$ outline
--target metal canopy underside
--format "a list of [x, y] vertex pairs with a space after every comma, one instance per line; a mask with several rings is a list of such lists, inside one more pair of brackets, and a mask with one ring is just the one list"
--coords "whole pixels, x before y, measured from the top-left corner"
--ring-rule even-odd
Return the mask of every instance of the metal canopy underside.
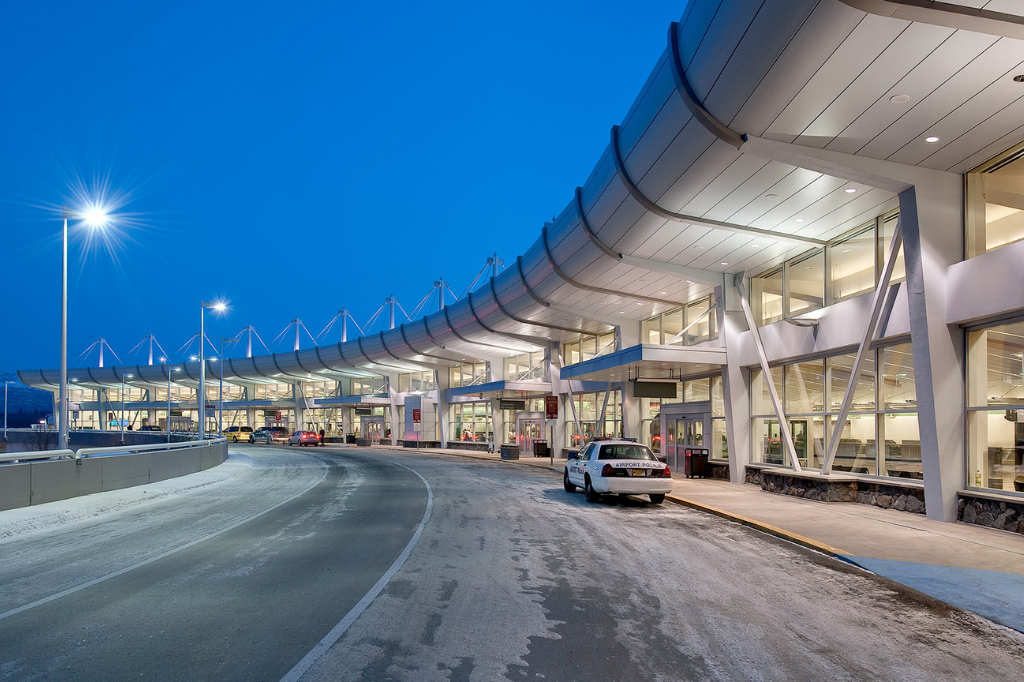
[[724, 348], [712, 347], [687, 347], [642, 344], [562, 368], [561, 379], [567, 379], [606, 382], [622, 382], [638, 379], [678, 379], [682, 377], [699, 375], [719, 370], [726, 362], [726, 352]]
[[448, 395], [455, 397], [462, 396], [471, 396], [483, 398], [532, 398], [550, 395], [552, 386], [550, 382], [540, 381], [510, 381], [501, 380], [477, 385], [452, 388], [448, 390]]

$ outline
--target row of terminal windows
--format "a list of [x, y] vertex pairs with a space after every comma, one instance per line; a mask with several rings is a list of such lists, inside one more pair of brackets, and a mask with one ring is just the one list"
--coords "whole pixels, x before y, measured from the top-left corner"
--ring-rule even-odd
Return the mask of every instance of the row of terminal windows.
[[[751, 299], [755, 320], [762, 325], [797, 316], [843, 301], [875, 289], [898, 219], [898, 212], [894, 211], [856, 228], [824, 247], [806, 252], [756, 277], [751, 280]], [[890, 282], [896, 282], [905, 278], [902, 247], [896, 260]]]
[[641, 343], [661, 345], [691, 345], [704, 342], [718, 337], [714, 294], [688, 304], [682, 307], [668, 310], [641, 322]]

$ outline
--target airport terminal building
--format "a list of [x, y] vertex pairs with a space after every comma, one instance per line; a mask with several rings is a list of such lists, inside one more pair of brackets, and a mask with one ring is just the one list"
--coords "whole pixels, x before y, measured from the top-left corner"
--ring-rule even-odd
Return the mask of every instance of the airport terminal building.
[[[525, 252], [463, 299], [379, 333], [284, 353], [207, 361], [207, 405], [223, 408], [223, 425], [282, 425], [370, 443], [518, 449], [523, 456], [548, 446], [558, 454], [600, 434], [638, 438], [679, 466], [684, 447], [708, 447], [717, 476], [820, 499], [864, 502], [995, 525], [1024, 513], [1024, 50], [1024, 17], [1019, 2], [872, 0], [692, 0], [680, 20], [668, 28], [665, 50], [625, 118], [610, 129], [608, 145], [586, 182]], [[77, 406], [72, 428], [105, 428], [125, 410], [130, 421], [164, 427], [199, 420], [198, 362], [72, 369], [69, 400]], [[21, 370], [23, 383], [58, 391], [58, 370]], [[207, 429], [216, 431], [218, 416], [206, 416]]]

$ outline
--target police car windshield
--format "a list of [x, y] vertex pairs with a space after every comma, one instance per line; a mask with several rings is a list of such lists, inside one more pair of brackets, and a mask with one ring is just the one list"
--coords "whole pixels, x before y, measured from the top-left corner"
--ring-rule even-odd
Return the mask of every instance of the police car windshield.
[[646, 446], [634, 444], [616, 444], [614, 445], [605, 445], [600, 448], [599, 455], [599, 460], [657, 460]]

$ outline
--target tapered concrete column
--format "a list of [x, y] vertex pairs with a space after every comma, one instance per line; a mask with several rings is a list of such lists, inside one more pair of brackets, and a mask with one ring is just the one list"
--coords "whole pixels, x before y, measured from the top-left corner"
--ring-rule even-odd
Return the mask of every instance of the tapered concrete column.
[[566, 428], [569, 417], [568, 413], [569, 407], [567, 403], [568, 395], [562, 387], [562, 382], [560, 378], [560, 372], [561, 366], [559, 361], [560, 343], [552, 342], [548, 348], [547, 378], [551, 385], [551, 394], [559, 397], [559, 412], [554, 429], [547, 428], [547, 435], [549, 439], [549, 446], [556, 456], [561, 456], [561, 450], [565, 447], [566, 439]]
[[449, 404], [447, 400], [447, 393], [450, 386], [450, 375], [447, 368], [443, 368], [435, 371], [438, 395], [437, 406], [437, 416], [438, 438], [442, 448], [448, 448], [448, 439], [452, 436], [448, 432], [450, 427], [449, 424]]
[[[723, 397], [726, 420], [730, 481], [736, 483], [744, 483], [746, 466], [751, 460], [750, 372], [740, 365], [740, 335], [748, 330], [734, 287], [716, 288], [716, 300], [723, 302], [716, 311], [720, 338], [727, 350], [727, 364], [722, 370]], [[740, 278], [736, 286], [745, 286], [748, 281]]]
[[388, 374], [389, 413], [391, 436], [391, 445], [398, 446], [399, 434], [401, 434], [401, 439], [404, 440], [404, 424], [400, 423], [399, 418], [399, 407], [397, 403], [397, 397], [400, 378], [398, 374]]
[[[641, 426], [642, 420], [640, 399], [634, 396], [634, 382], [625, 381], [618, 386], [621, 390], [622, 408], [623, 436], [627, 438], [636, 438], [642, 442]], [[632, 347], [640, 343], [640, 322], [633, 322], [627, 325], [615, 327], [616, 341], [616, 351]]]
[[306, 414], [306, 403], [304, 395], [304, 389], [301, 382], [296, 382], [292, 385], [294, 402], [295, 430], [302, 430], [305, 428]]
[[928, 183], [921, 183], [900, 193], [900, 218], [904, 244], [909, 310], [927, 516], [935, 520], [954, 521], [957, 516], [957, 490], [964, 486], [964, 411], [963, 392], [964, 362], [964, 331], [958, 327], [946, 325], [946, 268], [962, 259], [963, 244], [962, 201], [962, 179], [959, 175], [935, 173]]

